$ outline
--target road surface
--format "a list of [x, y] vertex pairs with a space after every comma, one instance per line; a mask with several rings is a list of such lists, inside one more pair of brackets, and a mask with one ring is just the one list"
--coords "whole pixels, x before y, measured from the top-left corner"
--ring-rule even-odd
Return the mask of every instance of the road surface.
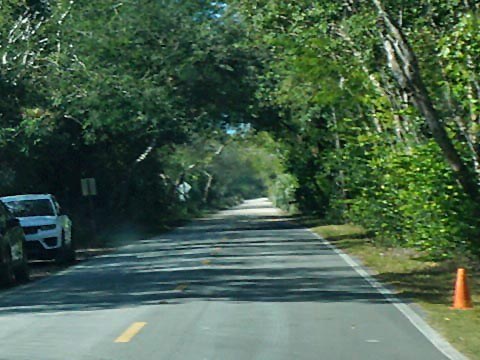
[[154, 239], [143, 240], [122, 248], [116, 252], [87, 261], [56, 275], [0, 294], [0, 359], [11, 360], [131, 360], [161, 359], [176, 360], [301, 360], [404, 359], [439, 360], [447, 358], [392, 304], [388, 301], [335, 252], [307, 230], [286, 220], [266, 199], [257, 199]]

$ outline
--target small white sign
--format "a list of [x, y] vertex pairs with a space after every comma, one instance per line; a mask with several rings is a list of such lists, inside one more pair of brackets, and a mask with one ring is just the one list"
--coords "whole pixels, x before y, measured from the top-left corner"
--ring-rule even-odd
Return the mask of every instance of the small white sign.
[[96, 182], [95, 178], [83, 178], [85, 179], [81, 179], [81, 185], [82, 195], [85, 196], [95, 196], [97, 195], [97, 191]]
[[187, 197], [188, 199], [188, 194], [192, 188], [192, 187], [189, 183], [185, 182], [183, 182], [177, 186], [177, 191], [179, 195], [179, 199], [182, 201], [186, 201]]

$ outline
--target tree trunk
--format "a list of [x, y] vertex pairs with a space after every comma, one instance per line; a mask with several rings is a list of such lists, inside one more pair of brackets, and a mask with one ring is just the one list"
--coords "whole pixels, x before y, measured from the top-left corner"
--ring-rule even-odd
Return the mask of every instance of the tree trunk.
[[202, 198], [203, 203], [207, 203], [210, 190], [213, 179], [213, 175], [205, 171], [204, 172], [204, 173], [207, 177], [207, 182], [204, 189], [203, 196], [203, 200]]
[[439, 115], [434, 106], [422, 78], [416, 55], [407, 40], [400, 28], [393, 20], [384, 7], [380, 0], [372, 0], [377, 10], [385, 25], [385, 27], [381, 33], [389, 65], [399, 85], [410, 93], [413, 104], [424, 118], [431, 132], [434, 139], [440, 147], [444, 157], [454, 172], [465, 193], [474, 200], [478, 200], [479, 193], [477, 184], [468, 168], [461, 158], [448, 135]]
[[[334, 129], [335, 148], [339, 155], [341, 151], [341, 143], [338, 128], [338, 123], [335, 108], [332, 108], [332, 117], [334, 128]], [[347, 196], [345, 182], [345, 175], [344, 171], [340, 167], [338, 174], [338, 181], [336, 181], [336, 185], [340, 188], [341, 196], [342, 194], [342, 199], [346, 199]]]

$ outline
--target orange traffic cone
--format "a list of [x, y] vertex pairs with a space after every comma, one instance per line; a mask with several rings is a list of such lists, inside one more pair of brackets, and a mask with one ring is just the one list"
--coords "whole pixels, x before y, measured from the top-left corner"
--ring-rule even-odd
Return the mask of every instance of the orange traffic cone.
[[468, 287], [466, 276], [466, 270], [460, 267], [457, 271], [457, 276], [455, 285], [455, 289], [452, 309], [465, 310], [473, 308], [471, 299]]

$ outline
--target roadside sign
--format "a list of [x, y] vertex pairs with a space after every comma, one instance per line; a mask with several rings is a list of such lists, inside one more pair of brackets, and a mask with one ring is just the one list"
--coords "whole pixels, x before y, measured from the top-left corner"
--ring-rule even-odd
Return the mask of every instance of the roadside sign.
[[192, 188], [192, 187], [189, 183], [185, 182], [183, 182], [177, 186], [177, 190], [180, 202], [181, 201], [186, 201], [188, 197], [188, 194]]
[[85, 179], [81, 179], [81, 185], [82, 195], [85, 196], [95, 196], [97, 195], [97, 191], [96, 182], [95, 178], [83, 178]]
[[81, 181], [81, 189], [83, 197], [88, 197], [89, 208], [92, 238], [89, 242], [89, 246], [93, 244], [97, 236], [96, 237], [97, 230], [96, 232], [95, 209], [94, 198], [92, 197], [97, 195], [97, 191], [96, 182], [95, 178], [82, 178]]

